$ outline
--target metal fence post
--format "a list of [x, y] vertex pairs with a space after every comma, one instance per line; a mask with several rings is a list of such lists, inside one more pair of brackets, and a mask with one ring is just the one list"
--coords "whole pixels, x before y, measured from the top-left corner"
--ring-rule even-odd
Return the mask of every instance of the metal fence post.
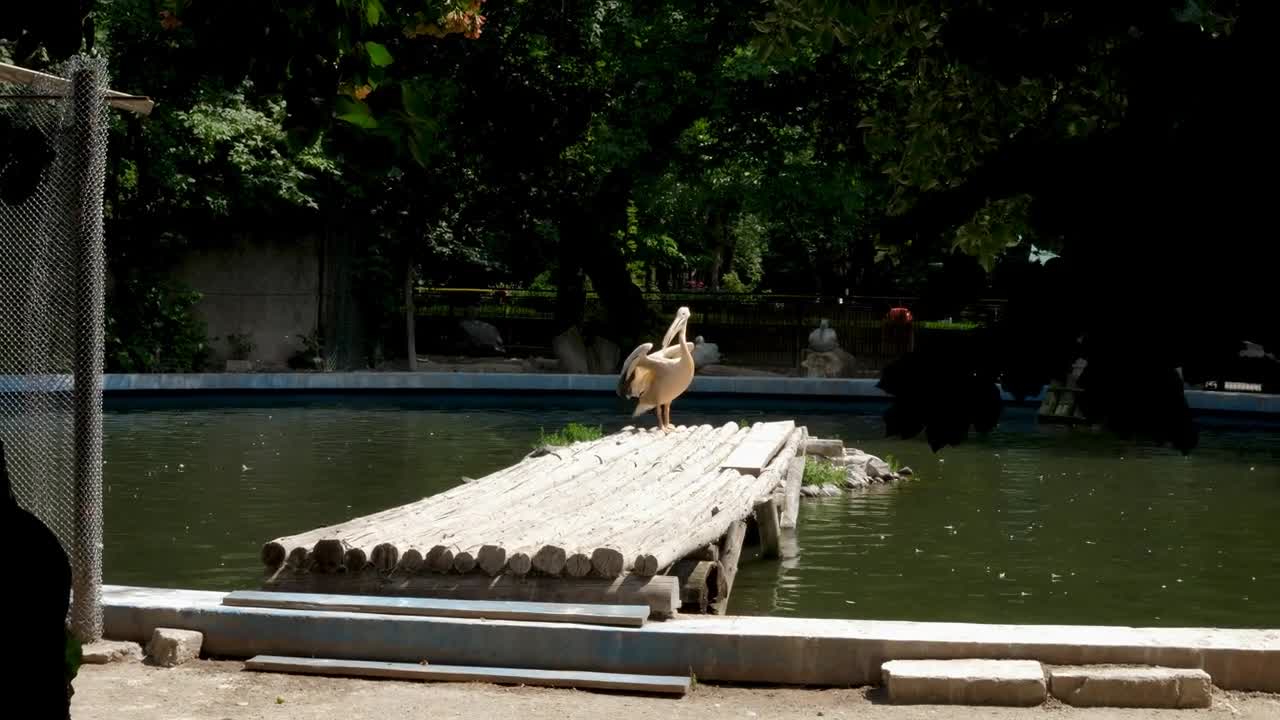
[[103, 200], [105, 177], [105, 109], [106, 73], [100, 62], [78, 62], [71, 77], [72, 147], [78, 192], [70, 200], [76, 221], [74, 240], [75, 281], [74, 306], [75, 326], [73, 360], [74, 543], [85, 561], [76, 567], [73, 579], [72, 629], [82, 641], [89, 642], [102, 638], [103, 622], [101, 605], [103, 526], [102, 497], [102, 392], [104, 308], [104, 247]]

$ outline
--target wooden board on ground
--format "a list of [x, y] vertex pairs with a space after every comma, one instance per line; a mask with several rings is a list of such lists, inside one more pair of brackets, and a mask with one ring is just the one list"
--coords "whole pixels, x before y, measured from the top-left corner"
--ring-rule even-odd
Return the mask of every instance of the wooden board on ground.
[[334, 594], [237, 591], [224, 596], [223, 604], [230, 606], [420, 616], [568, 623], [629, 627], [642, 627], [650, 613], [649, 605], [614, 605], [442, 599], [428, 598], [342, 595]]
[[721, 469], [732, 469], [744, 474], [757, 476], [769, 463], [786, 442], [791, 433], [795, 430], [795, 421], [790, 420], [778, 422], [762, 423], [752, 427], [745, 438], [721, 465]]
[[398, 679], [423, 681], [482, 682], [505, 684], [620, 691], [677, 695], [687, 695], [691, 685], [690, 677], [604, 673], [595, 672], [440, 665], [258, 655], [244, 663], [247, 670], [316, 675]]

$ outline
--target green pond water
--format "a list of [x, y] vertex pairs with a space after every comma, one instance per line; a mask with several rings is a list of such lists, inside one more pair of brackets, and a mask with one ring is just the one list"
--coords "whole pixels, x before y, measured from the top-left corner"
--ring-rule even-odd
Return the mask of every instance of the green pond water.
[[[916, 472], [909, 482], [842, 497], [806, 500], [801, 505], [796, 557], [776, 562], [745, 556], [732, 596], [731, 613], [851, 618], [1172, 626], [1280, 627], [1280, 425], [1248, 421], [1204, 420], [1201, 447], [1188, 458], [1168, 449], [1133, 446], [1087, 430], [1039, 426], [1029, 408], [1008, 409], [996, 433], [934, 455], [922, 441], [885, 440], [878, 404], [689, 399], [672, 409], [676, 424], [793, 418], [819, 437], [839, 437], [877, 455], [891, 454]], [[264, 541], [415, 500], [518, 461], [538, 435], [577, 420], [614, 430], [633, 422], [627, 407], [609, 397], [477, 396], [249, 397], [108, 400], [105, 421], [105, 580], [110, 583], [228, 590], [255, 587], [261, 579], [259, 551]]]

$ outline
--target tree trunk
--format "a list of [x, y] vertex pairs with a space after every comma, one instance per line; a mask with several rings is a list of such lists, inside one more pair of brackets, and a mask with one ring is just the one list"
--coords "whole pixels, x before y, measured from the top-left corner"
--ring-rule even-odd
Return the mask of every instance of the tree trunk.
[[556, 279], [555, 335], [575, 326], [581, 326], [585, 312], [586, 293], [581, 258], [571, 243], [566, 240], [562, 229], [559, 251], [558, 265]]
[[406, 347], [409, 371], [417, 371], [416, 331], [416, 316], [414, 299], [415, 271], [414, 266], [411, 262], [407, 264], [405, 275], [404, 294], [406, 333]]
[[725, 268], [725, 237], [723, 212], [717, 207], [712, 209], [707, 225], [707, 233], [709, 242], [711, 263], [707, 285], [711, 291], [719, 291], [721, 282], [721, 277]]

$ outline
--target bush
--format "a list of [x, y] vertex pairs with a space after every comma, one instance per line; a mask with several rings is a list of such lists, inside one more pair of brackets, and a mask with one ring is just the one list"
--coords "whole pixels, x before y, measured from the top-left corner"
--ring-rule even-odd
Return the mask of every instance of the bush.
[[203, 369], [208, 361], [209, 349], [206, 326], [194, 311], [202, 295], [182, 283], [157, 275], [141, 275], [128, 278], [118, 285], [108, 305], [105, 333], [105, 365], [108, 372], [142, 373], [161, 372], [197, 372]]

